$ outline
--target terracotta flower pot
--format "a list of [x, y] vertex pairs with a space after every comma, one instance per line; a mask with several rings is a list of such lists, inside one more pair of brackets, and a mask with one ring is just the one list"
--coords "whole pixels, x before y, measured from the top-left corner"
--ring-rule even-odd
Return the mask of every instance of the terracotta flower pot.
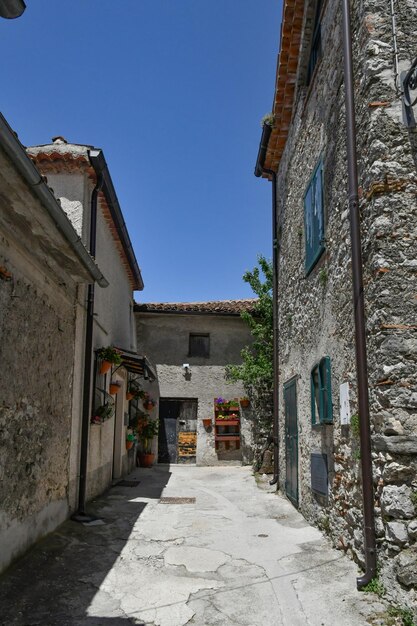
[[129, 392], [127, 392], [126, 395], [126, 400], [130, 401], [131, 400], [134, 398], [134, 394]]
[[110, 369], [112, 365], [113, 364], [109, 361], [103, 360], [101, 364], [99, 372], [100, 374], [104, 374], [108, 372]]
[[211, 427], [212, 423], [212, 419], [210, 418], [205, 418], [201, 421], [203, 421], [204, 428], [208, 428]]
[[242, 408], [246, 408], [249, 407], [250, 403], [251, 402], [247, 399], [243, 399], [239, 401], [241, 402], [240, 403]]
[[153, 409], [154, 407], [153, 403], [147, 402], [143, 405], [145, 409], [149, 411]]
[[126, 443], [126, 449], [129, 450], [133, 447], [134, 443], [134, 441], [127, 440]]
[[112, 395], [114, 395], [118, 393], [121, 389], [121, 385], [114, 383], [110, 383], [109, 389], [109, 393]]
[[155, 455], [152, 453], [141, 453], [140, 452], [139, 457], [140, 466], [145, 468], [149, 468], [153, 466]]

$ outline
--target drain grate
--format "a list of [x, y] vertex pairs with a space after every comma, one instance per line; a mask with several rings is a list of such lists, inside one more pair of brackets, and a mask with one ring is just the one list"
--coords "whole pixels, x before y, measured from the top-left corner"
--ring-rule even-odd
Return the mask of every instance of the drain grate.
[[140, 481], [134, 480], [121, 480], [113, 485], [114, 487], [118, 486], [117, 487], [121, 486], [124, 487], [135, 487], [140, 484]]
[[161, 497], [159, 501], [160, 504], [190, 504], [195, 503], [196, 499], [195, 497]]

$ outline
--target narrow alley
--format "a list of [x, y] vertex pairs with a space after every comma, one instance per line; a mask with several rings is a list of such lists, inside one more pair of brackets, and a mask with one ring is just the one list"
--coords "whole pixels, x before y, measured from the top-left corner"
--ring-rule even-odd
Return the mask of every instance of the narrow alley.
[[140, 468], [89, 505], [89, 511], [99, 518], [89, 526], [68, 521], [40, 542], [0, 578], [1, 626], [122, 626], [127, 623], [158, 626], [211, 625], [280, 626], [365, 626], [381, 607], [374, 595], [357, 592], [355, 586], [356, 566], [340, 552], [333, 549], [320, 532], [308, 524], [301, 515], [262, 478], [256, 482], [249, 467], [204, 467], [173, 465], [159, 465], [150, 470]]

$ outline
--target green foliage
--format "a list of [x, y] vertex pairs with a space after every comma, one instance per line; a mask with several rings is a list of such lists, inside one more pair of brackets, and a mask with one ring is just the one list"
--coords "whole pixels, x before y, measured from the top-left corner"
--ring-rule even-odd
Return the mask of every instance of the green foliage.
[[401, 618], [403, 626], [416, 626], [414, 620], [412, 611], [408, 608], [402, 607], [390, 607], [388, 610], [388, 614], [392, 617], [397, 618], [397, 617]]
[[328, 273], [326, 268], [321, 268], [319, 271], [318, 275], [319, 281], [320, 282], [322, 286], [326, 286], [328, 279]]
[[114, 416], [114, 404], [110, 402], [105, 403], [105, 404], [98, 406], [95, 410], [91, 420], [92, 423], [100, 424]]
[[249, 284], [258, 298], [253, 313], [243, 312], [241, 315], [248, 325], [254, 341], [252, 345], [244, 348], [241, 353], [243, 361], [242, 365], [230, 365], [227, 369], [227, 376], [230, 381], [242, 381], [249, 394], [251, 390], [259, 385], [268, 389], [272, 390], [273, 378], [273, 317], [272, 286], [273, 276], [272, 263], [262, 256], [258, 256], [259, 267], [255, 267], [252, 271], [247, 271], [242, 279]]
[[364, 587], [362, 589], [363, 592], [370, 592], [374, 593], [379, 597], [383, 597], [385, 593], [385, 589], [383, 584], [378, 577], [375, 577]]
[[261, 127], [265, 126], [266, 125], [273, 127], [275, 122], [275, 118], [273, 114], [271, 113], [266, 113], [261, 120]]
[[97, 355], [99, 359], [103, 360], [108, 361], [117, 366], [122, 363], [121, 352], [112, 346], [106, 346], [108, 347], [103, 347], [97, 350]]
[[413, 492], [411, 495], [411, 500], [414, 506], [417, 508], [417, 492]]
[[355, 414], [351, 416], [350, 423], [351, 432], [353, 437], [358, 438], [359, 438], [360, 434], [359, 418], [359, 414]]
[[153, 420], [146, 416], [145, 418], [140, 420], [138, 426], [138, 439], [142, 444], [144, 453], [150, 453], [152, 449], [152, 441], [154, 437], [158, 434], [158, 428], [159, 424], [157, 420]]

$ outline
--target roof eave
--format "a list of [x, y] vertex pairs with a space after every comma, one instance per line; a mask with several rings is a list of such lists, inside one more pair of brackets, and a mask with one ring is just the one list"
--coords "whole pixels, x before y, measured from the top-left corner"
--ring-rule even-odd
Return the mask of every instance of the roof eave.
[[102, 150], [94, 148], [89, 150], [89, 158], [97, 176], [100, 174], [103, 176], [103, 187], [102, 189], [120, 240], [127, 258], [134, 280], [134, 290], [142, 291], [144, 288], [144, 283], [128, 232], [109, 170]]

